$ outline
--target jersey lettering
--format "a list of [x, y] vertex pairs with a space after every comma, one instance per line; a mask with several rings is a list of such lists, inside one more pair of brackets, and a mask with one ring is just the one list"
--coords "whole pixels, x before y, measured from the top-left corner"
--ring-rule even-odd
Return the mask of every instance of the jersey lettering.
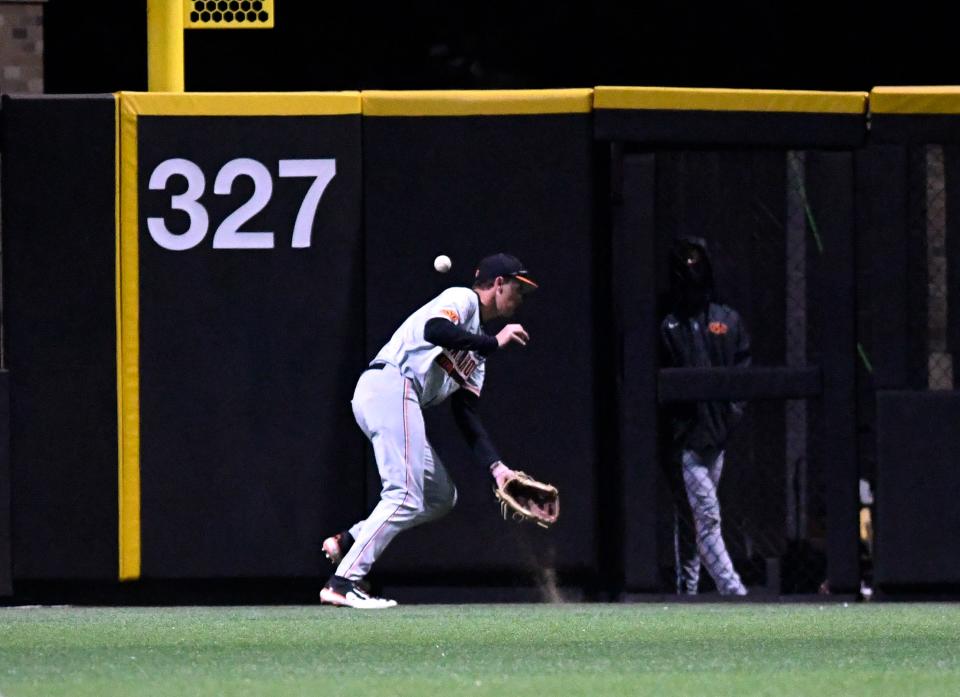
[[478, 364], [470, 352], [462, 351], [457, 353], [462, 354], [456, 357], [456, 364], [458, 369], [465, 379], [469, 379], [475, 370]]
[[465, 287], [450, 287], [418, 309], [405, 320], [376, 356], [374, 360], [396, 366], [404, 376], [410, 378], [417, 385], [421, 404], [424, 408], [439, 404], [459, 389], [465, 389], [479, 396], [484, 382], [485, 362], [483, 357], [468, 350], [445, 349], [426, 341], [424, 337], [425, 325], [433, 318], [442, 318], [450, 321], [467, 332], [474, 334], [482, 333], [478, 298], [475, 292]]
[[449, 353], [441, 353], [436, 360], [437, 364], [453, 379], [460, 385], [464, 386], [466, 382], [475, 371], [478, 365], [478, 361], [474, 357], [470, 351], [456, 351]]

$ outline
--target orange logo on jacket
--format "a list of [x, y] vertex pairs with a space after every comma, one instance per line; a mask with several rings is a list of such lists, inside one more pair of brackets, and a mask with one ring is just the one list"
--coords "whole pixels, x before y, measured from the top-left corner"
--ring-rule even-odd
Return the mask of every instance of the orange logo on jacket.
[[457, 313], [453, 310], [448, 308], [443, 308], [439, 310], [440, 313], [450, 320], [455, 323], [459, 322], [459, 317]]
[[728, 331], [728, 324], [721, 322], [710, 322], [708, 326], [709, 331], [714, 334], [719, 335], [725, 335]]

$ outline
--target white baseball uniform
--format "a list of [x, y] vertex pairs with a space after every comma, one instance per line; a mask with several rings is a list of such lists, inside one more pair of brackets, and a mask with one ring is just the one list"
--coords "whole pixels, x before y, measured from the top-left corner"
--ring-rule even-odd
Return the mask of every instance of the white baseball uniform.
[[352, 580], [364, 578], [377, 558], [400, 531], [440, 517], [451, 510], [457, 499], [456, 487], [426, 437], [422, 409], [437, 405], [461, 388], [479, 396], [483, 386], [486, 359], [475, 351], [446, 349], [425, 340], [424, 331], [426, 323], [433, 318], [445, 319], [471, 334], [482, 334], [479, 297], [471, 288], [455, 287], [448, 289], [416, 311], [399, 327], [358, 381], [352, 402], [356, 422], [372, 443], [382, 483], [381, 499], [368, 517], [348, 530], [355, 541], [339, 564], [335, 575]]

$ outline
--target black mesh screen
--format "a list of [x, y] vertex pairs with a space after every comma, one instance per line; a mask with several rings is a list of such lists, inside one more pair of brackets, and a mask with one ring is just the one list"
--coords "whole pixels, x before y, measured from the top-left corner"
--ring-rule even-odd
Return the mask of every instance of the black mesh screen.
[[[831, 213], [817, 208], [808, 195], [807, 150], [670, 150], [656, 152], [656, 222], [659, 318], [665, 317], [670, 308], [667, 254], [673, 238], [691, 236], [706, 240], [715, 276], [715, 300], [736, 309], [750, 334], [753, 365], [798, 369], [819, 366], [823, 335], [821, 312], [829, 301], [818, 282], [829, 246], [821, 219]], [[824, 459], [820, 455], [823, 424], [820, 399], [771, 399], [773, 392], [748, 402], [745, 416], [725, 446], [725, 460], [718, 490], [724, 543], [735, 568], [751, 592], [790, 593], [817, 592], [826, 577], [826, 513]], [[677, 450], [670, 433], [671, 409], [661, 409], [662, 482], [658, 532], [662, 578], [668, 590], [677, 587], [682, 552], [695, 538]], [[706, 567], [700, 574], [700, 591], [714, 588]], [[709, 549], [701, 549], [701, 556], [712, 554]]]

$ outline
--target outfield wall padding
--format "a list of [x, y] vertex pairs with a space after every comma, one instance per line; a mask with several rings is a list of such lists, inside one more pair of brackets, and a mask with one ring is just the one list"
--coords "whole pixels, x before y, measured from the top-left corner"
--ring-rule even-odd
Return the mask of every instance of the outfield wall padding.
[[826, 511], [827, 580], [832, 591], [847, 593], [859, 591], [860, 566], [857, 536], [859, 503], [857, 447], [855, 362], [857, 355], [854, 272], [855, 255], [854, 230], [853, 153], [817, 151], [809, 153], [806, 161], [807, 193], [810, 208], [817, 214], [817, 230], [824, 250], [817, 258], [817, 274], [813, 290], [813, 302], [822, 339], [818, 350], [823, 382], [822, 409], [822, 447], [814, 454], [823, 461]]
[[879, 587], [903, 585], [960, 584], [960, 540], [956, 533], [960, 526], [960, 508], [956, 504], [960, 494], [960, 472], [955, 457], [960, 447], [960, 431], [955, 427], [960, 420], [960, 397], [954, 392], [882, 391], [877, 392], [878, 410], [878, 466], [876, 487], [875, 542], [875, 581]]
[[11, 491], [10, 480], [9, 421], [9, 373], [5, 370], [0, 370], [0, 596], [10, 596], [13, 592], [12, 543]]
[[869, 96], [870, 112], [870, 126], [869, 141], [874, 144], [893, 143], [904, 145], [933, 143], [960, 144], [960, 86], [944, 86], [892, 87], [880, 86], [872, 89]]
[[[515, 254], [525, 263], [541, 288], [527, 297], [516, 318], [532, 335], [529, 347], [513, 346], [489, 357], [481, 407], [482, 420], [506, 462], [560, 487], [561, 521], [549, 531], [503, 521], [491, 491], [491, 475], [472, 460], [452, 420], [448, 403], [426, 411], [428, 435], [457, 485], [460, 500], [446, 519], [404, 533], [394, 541], [375, 570], [398, 577], [420, 574], [438, 583], [442, 572], [503, 572], [532, 579], [541, 567], [591, 573], [597, 568], [596, 445], [594, 358], [599, 337], [593, 334], [594, 257], [592, 144], [588, 89], [539, 93], [530, 99], [523, 93], [503, 93], [502, 103], [491, 105], [490, 94], [457, 93], [436, 95], [372, 94], [364, 98], [364, 158], [365, 185], [367, 361], [373, 357], [407, 315], [450, 285], [470, 285], [477, 260], [499, 250]], [[453, 270], [442, 276], [432, 269], [433, 256], [443, 253], [453, 258]], [[368, 507], [376, 502], [380, 482], [374, 473], [369, 490]], [[487, 328], [492, 334], [502, 326], [502, 321]]]
[[[858, 257], [858, 303], [861, 309], [860, 341], [870, 361], [873, 383], [877, 388], [888, 389], [906, 386], [910, 367], [907, 329], [911, 309], [908, 291], [908, 246], [906, 232], [908, 215], [907, 190], [907, 154], [904, 148], [872, 145], [856, 153], [857, 204], [859, 252]], [[882, 313], [872, 312], [873, 307], [882, 308]]]
[[[853, 182], [874, 192], [857, 194], [858, 224], [877, 240], [865, 299], [889, 301], [890, 324], [872, 323], [865, 353], [875, 357], [877, 385], [900, 388], [915, 373], [918, 309], [926, 309], [925, 283], [904, 289], [925, 263], [925, 237], [909, 223], [922, 213], [906, 184], [924, 163], [915, 142], [946, 142], [947, 203], [957, 200], [955, 136], [947, 133], [960, 111], [920, 112], [908, 101], [878, 101], [869, 148], [850, 156], [866, 140], [865, 94], [601, 87], [594, 90], [298, 94], [137, 94], [3, 99], [4, 324], [10, 387], [10, 579], [117, 579], [138, 579], [313, 577], [330, 571], [318, 547], [324, 537], [364, 518], [379, 497], [379, 479], [348, 403], [359, 373], [405, 317], [448, 285], [469, 285], [476, 260], [500, 249], [520, 255], [541, 285], [517, 316], [533, 340], [490, 357], [482, 419], [508, 463], [560, 486], [563, 503], [560, 523], [549, 532], [500, 521], [489, 476], [472, 462], [445, 406], [427, 412], [428, 434], [459, 487], [459, 504], [447, 520], [405, 533], [387, 550], [375, 573], [391, 581], [439, 583], [438, 578], [541, 580], [553, 568], [569, 579], [604, 578], [631, 591], [661, 591], [655, 534], [658, 443], [657, 402], [713, 396], [816, 399], [824, 425], [821, 464], [827, 473], [829, 580], [841, 592], [856, 585], [856, 477]], [[720, 371], [658, 373], [657, 316], [670, 237], [707, 229], [725, 264], [744, 264], [726, 287], [749, 327], [767, 326], [753, 346], [757, 364], [779, 365], [785, 353], [784, 263], [741, 241], [744, 229], [771, 246], [784, 244], [788, 177], [784, 150], [807, 147], [805, 190], [826, 249], [808, 293], [822, 345], [807, 367], [756, 369], [746, 378]], [[757, 467], [783, 452], [783, 416], [757, 409], [751, 442], [739, 444]], [[596, 154], [615, 149], [609, 231], [598, 224]], [[3, 586], [3, 471], [0, 463], [0, 594]], [[444, 276], [431, 268], [436, 254], [450, 254], [455, 267]], [[604, 471], [622, 488], [612, 495], [596, 491]], [[777, 502], [756, 504], [767, 523], [782, 513]], [[728, 475], [725, 490], [739, 496], [737, 479]], [[616, 389], [597, 380], [615, 375]], [[948, 285], [960, 286], [951, 266]]]
[[865, 140], [866, 93], [856, 92], [823, 92], [632, 87], [602, 87], [595, 88], [594, 105], [595, 134], [600, 139], [686, 147], [731, 145], [742, 146], [848, 148], [861, 146]]
[[655, 205], [655, 157], [651, 154], [625, 156], [614, 163], [620, 182], [618, 196], [614, 197], [611, 235], [617, 351], [618, 453], [622, 482], [619, 504], [623, 515], [622, 548], [624, 589], [635, 592], [652, 592], [661, 589], [657, 561], [656, 512], [658, 465], [658, 415], [656, 397], [658, 334], [650, 329], [656, 326], [655, 250], [656, 246]]
[[[124, 543], [125, 577], [192, 578], [317, 576], [326, 570], [319, 547], [324, 537], [363, 511], [362, 442], [349, 406], [354, 380], [363, 367], [363, 252], [361, 230], [361, 128], [358, 96], [296, 95], [292, 96], [123, 95], [123, 173], [136, 190], [124, 189], [123, 270], [124, 308], [135, 305], [139, 316], [124, 313], [124, 395], [138, 395], [138, 414], [125, 399], [126, 418], [137, 417], [139, 453], [125, 452], [124, 468], [139, 466], [139, 561], [132, 540]], [[208, 233], [187, 249], [172, 248], [190, 238], [190, 215], [177, 210], [196, 205], [172, 201], [199, 171], [206, 182], [196, 200], [208, 213]], [[225, 234], [230, 218], [254, 202], [233, 236]], [[151, 181], [171, 159], [176, 161], [170, 181]], [[156, 235], [149, 220], [164, 222], [172, 236]], [[322, 193], [310, 203], [313, 185]], [[301, 213], [307, 225], [296, 233]], [[129, 378], [135, 366], [138, 385]]]
[[14, 578], [43, 579], [51, 578], [102, 579], [117, 578], [117, 413], [115, 304], [116, 207], [115, 170], [115, 99], [111, 95], [66, 97], [3, 97], [3, 209], [4, 321], [7, 367], [10, 372], [10, 424]]

